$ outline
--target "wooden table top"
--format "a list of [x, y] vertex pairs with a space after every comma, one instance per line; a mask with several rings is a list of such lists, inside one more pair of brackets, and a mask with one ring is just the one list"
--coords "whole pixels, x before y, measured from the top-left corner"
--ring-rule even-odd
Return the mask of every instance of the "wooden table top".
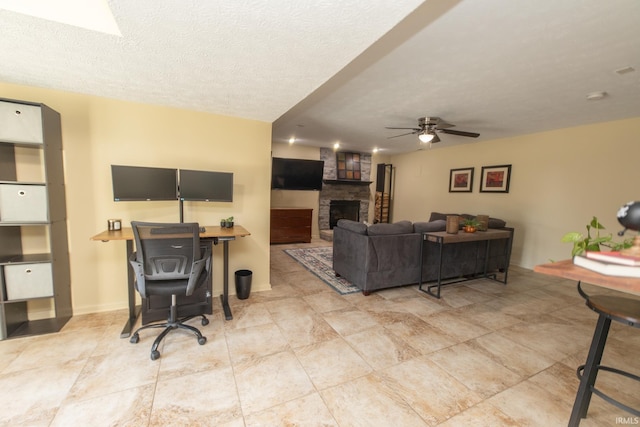
[[[234, 227], [228, 228], [223, 228], [219, 226], [205, 226], [205, 232], [200, 233], [200, 238], [207, 238], [244, 237], [251, 234], [243, 227], [239, 225], [234, 225]], [[90, 240], [95, 241], [127, 240], [134, 240], [133, 232], [131, 227], [125, 227], [120, 230], [112, 231], [106, 230], [90, 238]]]
[[587, 283], [619, 291], [633, 294], [640, 295], [640, 279], [631, 277], [610, 276], [601, 274], [579, 266], [574, 265], [572, 260], [570, 259], [535, 266], [533, 271], [548, 275]]
[[438, 238], [442, 240], [444, 244], [451, 243], [475, 241], [493, 240], [500, 239], [505, 239], [510, 237], [512, 231], [496, 229], [489, 229], [485, 231], [477, 231], [473, 233], [468, 233], [461, 230], [455, 234], [450, 234], [445, 231], [435, 232], [424, 232], [427, 241], [437, 241]]

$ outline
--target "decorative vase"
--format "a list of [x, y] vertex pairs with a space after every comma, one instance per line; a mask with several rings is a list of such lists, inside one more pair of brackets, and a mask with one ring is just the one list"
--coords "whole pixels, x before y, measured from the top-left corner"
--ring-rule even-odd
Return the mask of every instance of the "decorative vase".
[[488, 215], [477, 215], [476, 220], [479, 224], [477, 228], [480, 231], [487, 231], [488, 227], [489, 217]]
[[447, 216], [446, 219], [446, 232], [450, 234], [457, 234], [459, 230], [459, 217], [457, 216]]
[[476, 232], [476, 227], [472, 226], [464, 226], [463, 230], [468, 233], [472, 233]]

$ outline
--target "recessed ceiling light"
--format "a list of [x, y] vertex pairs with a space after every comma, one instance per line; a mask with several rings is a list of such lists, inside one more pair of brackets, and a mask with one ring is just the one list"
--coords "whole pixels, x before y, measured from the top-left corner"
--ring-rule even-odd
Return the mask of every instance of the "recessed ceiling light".
[[372, 149], [373, 153], [376, 153], [380, 150], [376, 147]]
[[592, 92], [586, 95], [587, 100], [600, 100], [604, 98], [607, 94], [606, 92], [602, 91], [595, 91], [597, 92]]
[[296, 137], [292, 137], [289, 139], [289, 143], [292, 144], [294, 143], [296, 139], [294, 138]]
[[122, 35], [110, 9], [107, 0], [59, 0], [55, 1], [41, 0], [0, 0], [0, 9], [4, 9], [30, 16], [79, 27], [99, 32], [120, 36]]
[[340, 147], [340, 143], [339, 142], [335, 142], [333, 146], [334, 150], [336, 150]]

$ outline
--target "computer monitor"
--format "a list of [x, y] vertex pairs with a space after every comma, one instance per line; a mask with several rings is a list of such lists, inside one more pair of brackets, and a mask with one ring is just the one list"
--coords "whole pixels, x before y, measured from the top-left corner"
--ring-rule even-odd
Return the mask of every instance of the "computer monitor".
[[177, 185], [177, 169], [167, 168], [145, 167], [114, 165], [111, 166], [113, 193], [114, 201], [151, 201], [174, 200], [178, 200]]
[[179, 169], [179, 194], [180, 200], [187, 201], [231, 202], [233, 201], [233, 173], [225, 172], [203, 171]]

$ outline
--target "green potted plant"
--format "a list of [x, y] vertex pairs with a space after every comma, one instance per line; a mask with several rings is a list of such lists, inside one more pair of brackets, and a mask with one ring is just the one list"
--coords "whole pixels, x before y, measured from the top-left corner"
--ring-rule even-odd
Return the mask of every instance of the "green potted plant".
[[226, 220], [227, 219], [224, 218], [220, 219], [220, 226], [221, 228], [225, 228], [226, 226]]
[[234, 218], [233, 216], [226, 218], [226, 227], [231, 228], [234, 226]]
[[466, 232], [471, 233], [476, 232], [480, 224], [479, 223], [475, 218], [471, 219], [465, 219], [463, 222], [463, 230]]
[[[578, 232], [570, 232], [564, 235], [560, 241], [573, 244], [571, 256], [582, 255], [587, 251], [600, 251], [601, 245], [615, 251], [626, 248], [631, 247], [632, 243], [632, 238], [625, 239], [623, 242], [615, 242], [611, 233], [605, 235], [601, 235], [600, 231], [606, 229], [598, 220], [594, 215], [591, 222], [586, 225], [587, 232], [586, 236]], [[592, 237], [592, 230], [594, 234]]]

